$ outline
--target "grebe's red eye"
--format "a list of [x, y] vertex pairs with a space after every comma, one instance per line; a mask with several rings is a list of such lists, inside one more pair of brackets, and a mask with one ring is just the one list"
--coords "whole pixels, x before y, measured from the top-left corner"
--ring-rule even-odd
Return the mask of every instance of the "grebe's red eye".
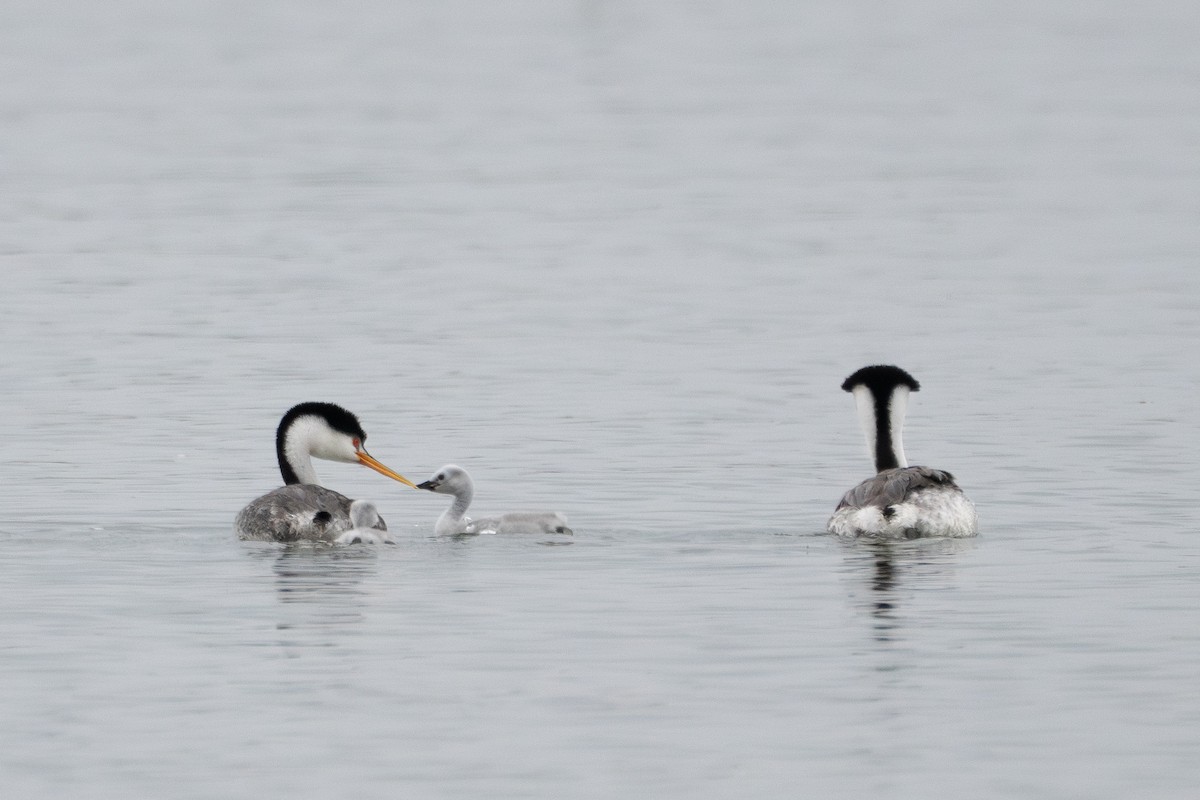
[[360, 439], [354, 437], [353, 442], [353, 446], [354, 446], [356, 450], [361, 448], [361, 443]]

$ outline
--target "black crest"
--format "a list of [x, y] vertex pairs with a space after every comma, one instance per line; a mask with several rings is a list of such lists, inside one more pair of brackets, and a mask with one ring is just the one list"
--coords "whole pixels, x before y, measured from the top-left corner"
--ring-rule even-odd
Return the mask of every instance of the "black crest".
[[843, 383], [841, 387], [844, 391], [851, 392], [857, 385], [865, 385], [874, 396], [882, 398], [888, 396], [895, 387], [903, 385], [908, 387], [912, 391], [918, 391], [920, 387], [918, 381], [906, 371], [896, 366], [888, 365], [874, 365], [861, 368], [848, 377]]
[[307, 402], [296, 405], [283, 416], [276, 435], [281, 437], [294, 420], [304, 416], [315, 416], [324, 418], [333, 429], [364, 441], [366, 436], [356, 416], [351, 412], [336, 404], [320, 402]]

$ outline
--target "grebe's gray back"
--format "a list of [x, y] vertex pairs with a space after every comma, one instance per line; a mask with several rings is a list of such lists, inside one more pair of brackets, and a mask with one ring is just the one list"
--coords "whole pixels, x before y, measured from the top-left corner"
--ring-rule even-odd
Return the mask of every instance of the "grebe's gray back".
[[867, 366], [853, 373], [842, 385], [842, 389], [854, 395], [861, 424], [878, 473], [845, 493], [827, 526], [829, 532], [844, 536], [871, 536], [887, 538], [952, 537], [974, 536], [977, 531], [977, 516], [973, 505], [958, 486], [950, 473], [922, 466], [908, 466], [903, 447], [902, 430], [910, 391], [919, 391], [920, 385], [910, 374], [896, 366]]
[[461, 467], [451, 464], [443, 467], [432, 475], [429, 480], [417, 485], [417, 488], [454, 496], [453, 504], [438, 518], [435, 529], [436, 535], [489, 533], [506, 534], [538, 534], [549, 533], [568, 534], [572, 533], [565, 516], [557, 512], [517, 512], [474, 520], [465, 516], [473, 496], [473, 482], [469, 474]]
[[[354, 414], [332, 403], [306, 402], [293, 407], [282, 418], [276, 433], [276, 449], [279, 466], [285, 485], [253, 501], [240, 511], [235, 520], [235, 529], [241, 539], [283, 541], [332, 541], [342, 532], [353, 527], [350, 516], [351, 500], [342, 495], [319, 485], [312, 461], [313, 457], [336, 461], [361, 464], [413, 488], [415, 484], [370, 456], [364, 448], [366, 435]], [[384, 522], [377, 517], [375, 528], [386, 530]]]

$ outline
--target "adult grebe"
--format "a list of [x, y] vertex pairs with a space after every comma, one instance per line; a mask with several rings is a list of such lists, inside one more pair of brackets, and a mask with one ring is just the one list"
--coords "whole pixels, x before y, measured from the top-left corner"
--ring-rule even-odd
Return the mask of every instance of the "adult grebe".
[[380, 521], [375, 505], [366, 500], [358, 499], [352, 502], [349, 513], [353, 529], [343, 532], [334, 540], [335, 544], [377, 544], [386, 543], [391, 544], [395, 542], [385, 529], [375, 530]]
[[919, 390], [919, 384], [910, 374], [896, 366], [867, 366], [847, 377], [841, 388], [854, 395], [860, 419], [878, 474], [855, 487], [844, 495], [827, 525], [828, 531], [841, 536], [870, 536], [883, 538], [958, 537], [974, 536], [977, 531], [977, 516], [973, 505], [956, 484], [951, 473], [920, 466], [908, 467], [903, 450], [902, 431], [909, 392]]
[[515, 512], [489, 518], [473, 520], [464, 516], [473, 496], [473, 483], [468, 473], [460, 467], [452, 464], [443, 467], [426, 481], [417, 485], [417, 488], [454, 496], [454, 502], [438, 519], [435, 529], [435, 535], [492, 533], [499, 534], [548, 533], [571, 534], [565, 516], [557, 512]]
[[[241, 539], [283, 541], [331, 541], [341, 532], [353, 527], [350, 516], [351, 501], [343, 495], [320, 486], [311, 461], [312, 457], [350, 463], [359, 463], [413, 488], [415, 484], [376, 460], [364, 450], [366, 435], [357, 419], [351, 412], [331, 403], [307, 402], [295, 406], [284, 415], [277, 430], [276, 445], [278, 461], [285, 485], [255, 500], [240, 511], [235, 520], [235, 529]], [[383, 520], [378, 518], [374, 528], [386, 530]]]

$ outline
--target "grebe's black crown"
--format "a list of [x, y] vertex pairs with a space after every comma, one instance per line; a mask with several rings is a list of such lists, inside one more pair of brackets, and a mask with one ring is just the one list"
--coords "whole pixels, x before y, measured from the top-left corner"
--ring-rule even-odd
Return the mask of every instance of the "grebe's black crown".
[[899, 367], [890, 365], [874, 365], [861, 368], [848, 377], [843, 383], [841, 387], [844, 391], [851, 392], [857, 385], [865, 385], [876, 397], [886, 397], [896, 386], [906, 386], [912, 391], [918, 391], [920, 387], [918, 381], [907, 372]]
[[290, 409], [281, 420], [277, 433], [277, 440], [282, 442], [284, 433], [296, 419], [306, 416], [317, 416], [323, 418], [335, 430], [365, 442], [366, 436], [356, 416], [349, 411], [335, 404], [320, 402], [305, 402], [297, 405]]

